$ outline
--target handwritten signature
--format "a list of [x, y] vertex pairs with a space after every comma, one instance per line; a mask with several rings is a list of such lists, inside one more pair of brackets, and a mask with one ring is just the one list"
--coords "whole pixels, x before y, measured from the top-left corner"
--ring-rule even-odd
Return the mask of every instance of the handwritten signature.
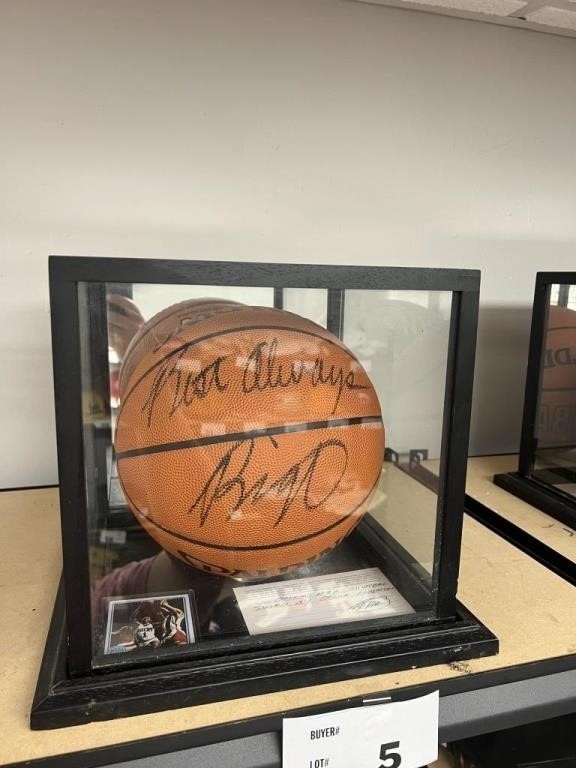
[[[301, 500], [305, 509], [312, 511], [326, 503], [339, 487], [347, 468], [348, 454], [345, 444], [338, 439], [328, 439], [320, 442], [310, 451], [279, 476], [272, 478], [268, 472], [260, 473], [253, 482], [246, 477], [258, 462], [255, 455], [256, 440], [252, 438], [235, 442], [223, 456], [189, 508], [189, 514], [199, 513], [199, 525], [204, 525], [217, 505], [230, 521], [236, 518], [249, 506], [255, 507], [262, 502], [263, 510], [271, 500], [279, 499], [284, 501], [272, 524], [274, 528], [282, 522], [293, 506], [296, 499]], [[319, 477], [323, 479], [330, 478], [328, 490], [324, 488], [319, 498], [313, 482]], [[277, 441], [268, 436], [276, 450], [280, 449]]]
[[[312, 387], [325, 386], [335, 391], [331, 414], [335, 413], [344, 391], [368, 389], [367, 385], [356, 383], [356, 372], [327, 361], [318, 355], [312, 364], [303, 360], [283, 362], [278, 351], [279, 342], [276, 337], [270, 341], [259, 341], [254, 345], [240, 370], [240, 385], [242, 393], [247, 396], [255, 392], [300, 386], [305, 378]], [[219, 355], [199, 371], [190, 371], [186, 357], [190, 350], [186, 349], [164, 361], [155, 372], [146, 397], [141, 409], [150, 428], [161, 395], [166, 392], [169, 398], [169, 417], [213, 392], [222, 393], [233, 383], [237, 369], [229, 366], [230, 356]]]
[[337, 388], [336, 394], [331, 413], [334, 414], [340, 401], [344, 389], [352, 390], [367, 389], [367, 385], [355, 384], [355, 371], [349, 371], [345, 374], [342, 366], [328, 365], [322, 357], [316, 357], [313, 367], [302, 360], [291, 363], [287, 366], [277, 360], [278, 339], [274, 338], [271, 343], [267, 341], [262, 341], [256, 344], [249, 355], [242, 377], [242, 389], [244, 393], [250, 393], [256, 390], [260, 391], [268, 389], [285, 388], [300, 384], [304, 376], [308, 377], [312, 386], [326, 385]]
[[367, 611], [389, 607], [391, 604], [390, 598], [386, 596], [374, 597], [365, 599], [349, 606], [350, 612], [361, 613]]
[[170, 417], [182, 407], [188, 407], [196, 400], [206, 397], [212, 391], [224, 392], [229, 385], [222, 380], [222, 365], [225, 360], [225, 356], [219, 356], [197, 373], [191, 372], [180, 366], [180, 362], [186, 353], [185, 349], [173, 359], [161, 365], [154, 377], [147, 397], [141, 409], [146, 415], [148, 428], [152, 423], [155, 407], [159, 397], [169, 384], [172, 389], [172, 401], [168, 412]]

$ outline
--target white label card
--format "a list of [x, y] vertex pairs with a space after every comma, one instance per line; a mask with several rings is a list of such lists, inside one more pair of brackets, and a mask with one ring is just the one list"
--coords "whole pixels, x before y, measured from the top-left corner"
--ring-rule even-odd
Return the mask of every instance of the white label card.
[[100, 543], [103, 544], [109, 543], [111, 544], [122, 545], [126, 543], [127, 534], [125, 530], [115, 529], [101, 529], [100, 532]]
[[436, 691], [425, 696], [410, 700], [379, 705], [369, 705], [315, 716], [298, 718], [284, 718], [283, 723], [283, 768], [420, 768], [438, 759], [438, 727], [439, 693]]
[[391, 615], [415, 612], [412, 607], [378, 568], [368, 568], [355, 571], [234, 588], [234, 592], [250, 634], [254, 635], [269, 632], [379, 618]]

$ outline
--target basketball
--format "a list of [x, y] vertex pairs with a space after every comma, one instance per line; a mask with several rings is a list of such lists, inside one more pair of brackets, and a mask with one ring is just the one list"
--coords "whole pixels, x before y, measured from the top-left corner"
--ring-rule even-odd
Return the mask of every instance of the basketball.
[[539, 410], [539, 424], [538, 435], [539, 447], [549, 447], [558, 446], [571, 447], [576, 445], [576, 312], [563, 306], [550, 306], [549, 310], [544, 354], [543, 358], [541, 388]]
[[384, 430], [378, 397], [363, 366], [337, 336], [311, 321], [283, 310], [210, 300], [172, 306], [149, 320], [131, 342], [120, 377], [121, 403], [117, 418], [115, 444], [118, 473], [127, 502], [141, 525], [165, 550], [189, 564], [212, 573], [263, 578], [291, 571], [322, 556], [343, 541], [366, 513], [380, 477], [384, 451]]
[[123, 390], [122, 382], [129, 379], [140, 357], [152, 351], [161, 344], [166, 343], [173, 332], [178, 332], [182, 327], [192, 325], [214, 315], [242, 305], [228, 300], [207, 298], [186, 300], [170, 306], [158, 313], [150, 320], [141, 326], [131, 340], [127, 348], [123, 359], [119, 385], [121, 394]]

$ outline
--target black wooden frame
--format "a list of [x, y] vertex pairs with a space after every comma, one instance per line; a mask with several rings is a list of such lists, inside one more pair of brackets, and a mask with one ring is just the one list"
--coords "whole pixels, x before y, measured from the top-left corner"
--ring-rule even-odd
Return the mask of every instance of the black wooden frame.
[[215, 665], [170, 662], [145, 668], [111, 670], [103, 674], [71, 677], [67, 671], [66, 615], [64, 585], [61, 581], [56, 599], [31, 713], [31, 727], [35, 730], [50, 729], [218, 701], [331, 682], [352, 677], [365, 677], [382, 673], [488, 656], [498, 653], [498, 639], [458, 602], [452, 619], [416, 627], [402, 627], [386, 632], [363, 632], [354, 640], [341, 638], [329, 648], [322, 647], [322, 643], [307, 642], [292, 650], [292, 659], [262, 656], [257, 653], [239, 661], [227, 657]]
[[[45, 655], [32, 715], [33, 727], [50, 727], [88, 719], [133, 713], [133, 705], [105, 702], [87, 713], [80, 690], [90, 691], [91, 701], [99, 690], [129, 691], [132, 681], [141, 680], [141, 665], [124, 657], [114, 668], [93, 670], [90, 613], [90, 589], [82, 421], [78, 284], [91, 282], [258, 286], [274, 288], [275, 303], [280, 303], [282, 288], [319, 288], [328, 290], [331, 324], [339, 327], [343, 310], [343, 290], [358, 289], [452, 291], [452, 304], [442, 432], [442, 450], [439, 480], [433, 592], [437, 595], [436, 610], [411, 620], [391, 621], [385, 628], [369, 627], [333, 631], [332, 638], [324, 633], [287, 633], [285, 647], [265, 659], [265, 641], [254, 645], [263, 646], [252, 662], [261, 665], [251, 678], [250, 663], [242, 674], [236, 673], [240, 662], [234, 658], [234, 639], [212, 667], [227, 665], [229, 685], [219, 688], [215, 682], [201, 685], [184, 656], [167, 657], [148, 669], [148, 679], [174, 677], [176, 666], [187, 684], [171, 706], [221, 699], [224, 688], [228, 697], [341, 678], [352, 665], [357, 664], [356, 676], [409, 666], [497, 653], [497, 639], [456, 603], [456, 596], [464, 506], [465, 481], [475, 349], [480, 276], [478, 271], [387, 267], [364, 267], [76, 257], [54, 257], [49, 262], [52, 315], [53, 355], [65, 583], [54, 616], [51, 651]], [[314, 664], [304, 660], [301, 643], [314, 658]], [[279, 653], [287, 673], [276, 675]], [[156, 696], [144, 709], [156, 709], [161, 697]], [[113, 677], [122, 682], [110, 688]], [[61, 698], [65, 688], [73, 696]], [[346, 663], [341, 659], [344, 645], [346, 649]], [[66, 632], [65, 620], [73, 632]]]
[[576, 500], [541, 479], [534, 477], [533, 472], [537, 445], [535, 435], [538, 416], [539, 400], [542, 376], [542, 360], [545, 349], [547, 317], [551, 285], [576, 285], [576, 272], [539, 272], [536, 276], [526, 379], [518, 472], [496, 474], [493, 481], [499, 486], [576, 530]]

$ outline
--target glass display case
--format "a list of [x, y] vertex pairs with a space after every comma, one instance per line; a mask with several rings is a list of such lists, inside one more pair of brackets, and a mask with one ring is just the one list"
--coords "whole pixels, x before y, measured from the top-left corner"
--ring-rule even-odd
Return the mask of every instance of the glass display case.
[[[456, 601], [480, 275], [476, 271], [55, 257], [49, 260], [64, 573], [32, 717], [34, 728], [184, 705], [495, 653], [497, 639]], [[422, 487], [404, 469], [404, 459], [416, 449], [441, 462], [437, 495]]]
[[537, 274], [533, 310], [518, 472], [495, 475], [495, 483], [576, 529], [576, 273], [561, 273], [543, 272]]

